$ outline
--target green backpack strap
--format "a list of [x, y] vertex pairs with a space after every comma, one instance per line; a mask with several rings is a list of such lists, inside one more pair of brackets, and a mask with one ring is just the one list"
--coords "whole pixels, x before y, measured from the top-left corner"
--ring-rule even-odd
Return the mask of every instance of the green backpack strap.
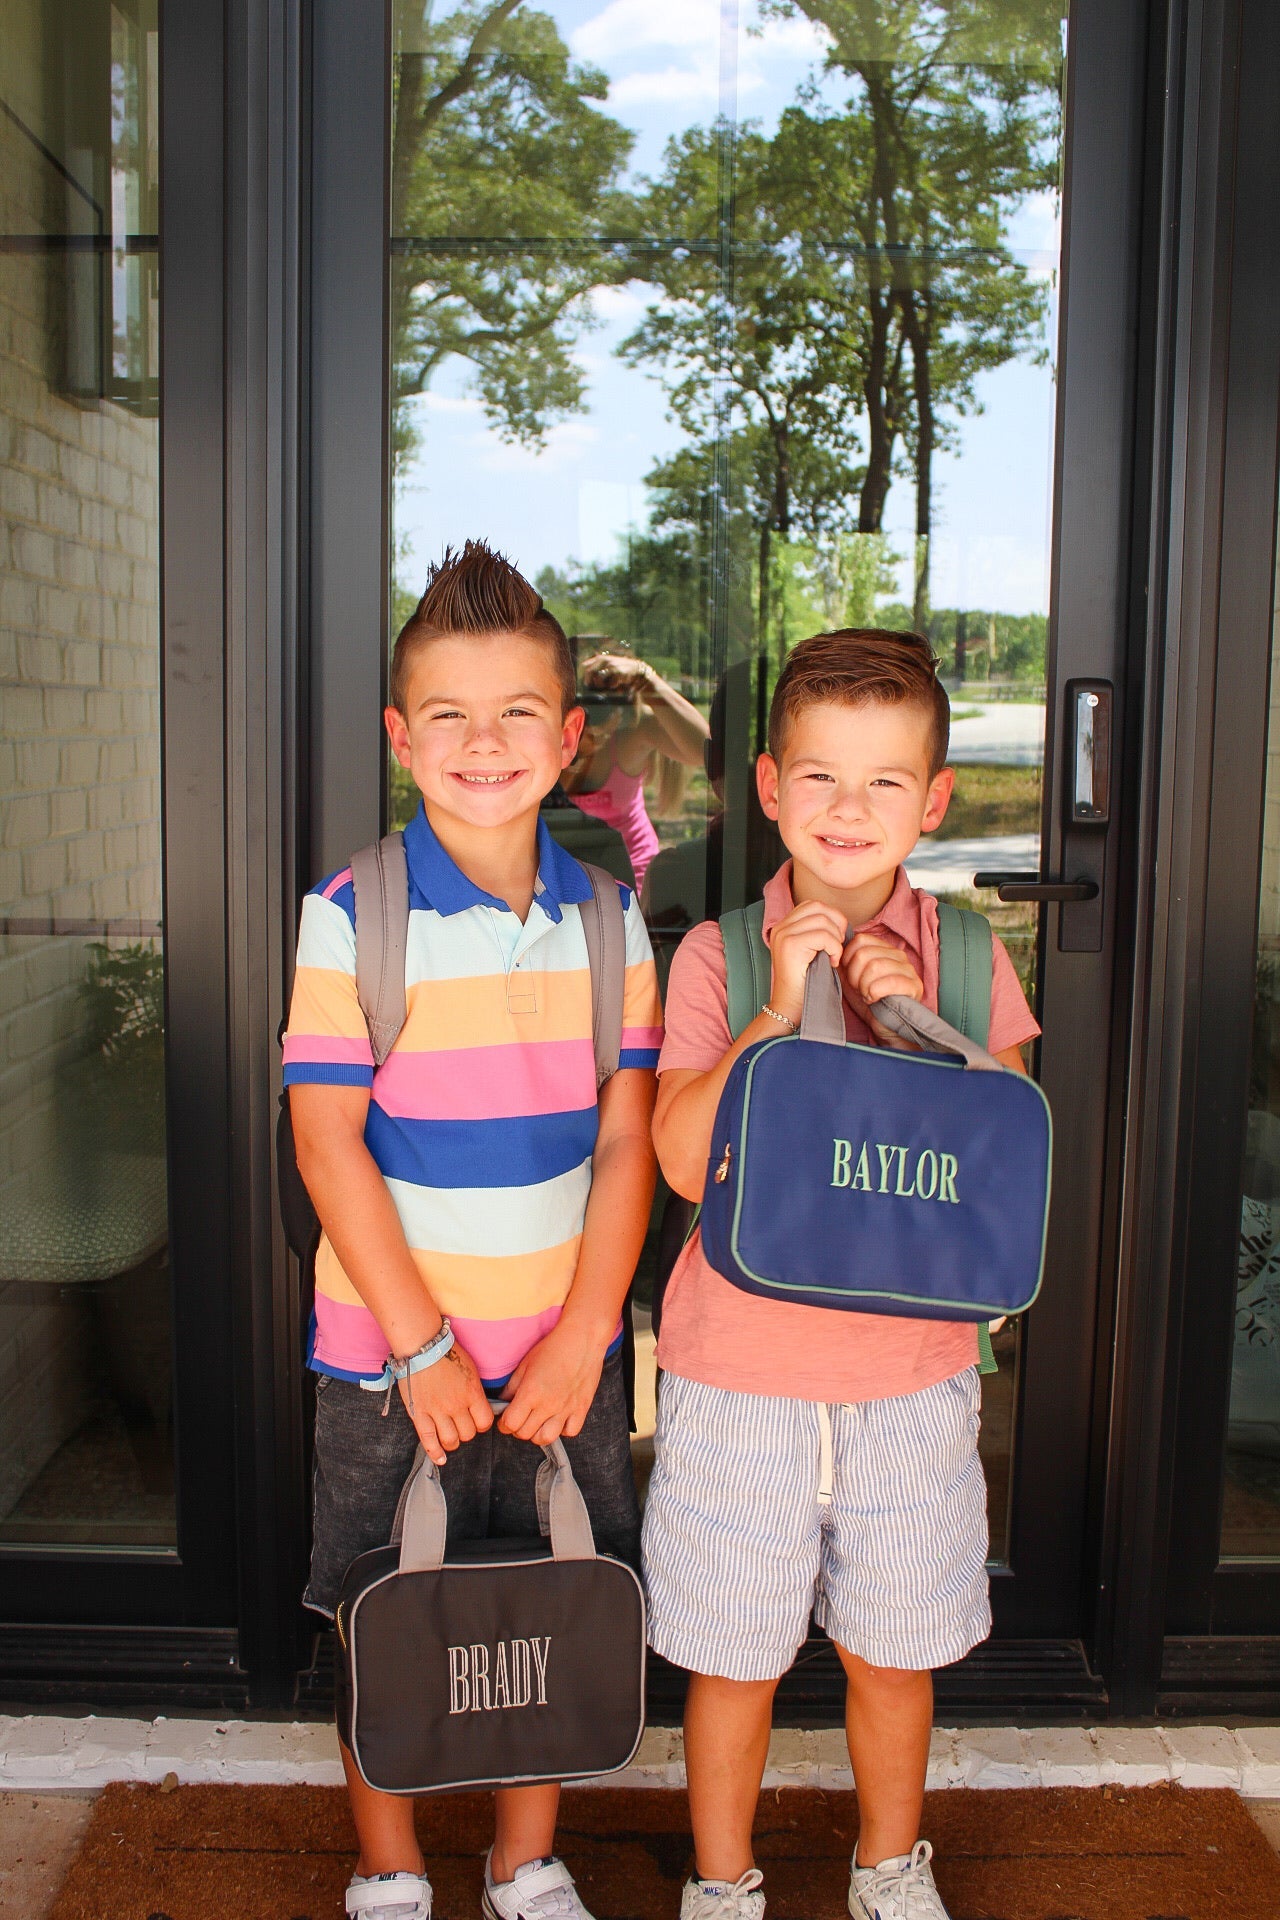
[[989, 1032], [992, 979], [992, 929], [985, 915], [938, 900], [937, 905], [939, 932], [939, 977], [938, 1010], [940, 1016], [968, 1038], [986, 1048]]
[[771, 961], [763, 936], [764, 901], [759, 900], [745, 907], [732, 909], [721, 915], [719, 923], [725, 955], [729, 1026], [732, 1039], [736, 1040], [756, 1016], [768, 999], [771, 983]]
[[[983, 914], [939, 900], [937, 904], [939, 927], [939, 1013], [950, 1024], [983, 1047], [988, 1045], [993, 952], [991, 924]], [[977, 1328], [979, 1375], [990, 1375], [999, 1372], [987, 1323], [980, 1323]]]

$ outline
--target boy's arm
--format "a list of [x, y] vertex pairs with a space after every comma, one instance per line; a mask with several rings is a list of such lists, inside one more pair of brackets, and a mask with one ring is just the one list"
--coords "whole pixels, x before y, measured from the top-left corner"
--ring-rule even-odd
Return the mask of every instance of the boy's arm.
[[[340, 1264], [387, 1339], [392, 1354], [400, 1358], [416, 1353], [441, 1327], [442, 1317], [431, 1299], [409, 1251], [390, 1192], [363, 1139], [370, 1094], [365, 1087], [297, 1083], [289, 1089], [290, 1108], [298, 1166], [321, 1223]], [[446, 1453], [493, 1424], [487, 1398], [471, 1358], [456, 1344], [444, 1359], [401, 1383], [401, 1392], [424, 1448], [437, 1465], [444, 1465]]]
[[562, 1435], [573, 1437], [580, 1431], [598, 1387], [601, 1371], [645, 1239], [656, 1178], [651, 1131], [655, 1076], [649, 1069], [625, 1068], [616, 1072], [600, 1090], [598, 1135], [593, 1154], [592, 1179], [574, 1282], [559, 1321], [514, 1370], [506, 1390], [510, 1405], [499, 1421], [501, 1430], [544, 1445]]

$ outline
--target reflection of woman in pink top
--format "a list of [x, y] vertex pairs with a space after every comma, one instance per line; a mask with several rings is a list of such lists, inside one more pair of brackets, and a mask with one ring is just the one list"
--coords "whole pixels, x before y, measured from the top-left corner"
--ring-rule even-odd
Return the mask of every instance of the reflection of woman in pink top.
[[579, 668], [588, 718], [577, 760], [564, 777], [565, 790], [582, 811], [616, 829], [623, 838], [639, 890], [647, 867], [659, 849], [659, 839], [644, 802], [645, 778], [658, 777], [657, 811], [660, 817], [678, 811], [690, 768], [701, 766], [709, 728], [705, 718], [646, 662], [600, 651]]

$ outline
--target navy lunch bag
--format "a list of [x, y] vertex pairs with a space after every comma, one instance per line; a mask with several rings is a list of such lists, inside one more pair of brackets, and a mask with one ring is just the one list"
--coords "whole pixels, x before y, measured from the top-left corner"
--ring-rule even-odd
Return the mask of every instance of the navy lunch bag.
[[713, 1268], [745, 1292], [799, 1304], [908, 1317], [980, 1322], [1026, 1310], [1040, 1290], [1050, 1189], [1051, 1121], [1045, 1094], [1028, 1076], [1002, 1068], [985, 1050], [915, 1001], [891, 995], [875, 1006], [878, 1020], [928, 1051], [908, 1052], [847, 1042], [839, 980], [827, 957], [817, 956], [809, 969], [800, 1032], [753, 1045], [734, 1062], [718, 1105], [700, 1220], [703, 1252]]

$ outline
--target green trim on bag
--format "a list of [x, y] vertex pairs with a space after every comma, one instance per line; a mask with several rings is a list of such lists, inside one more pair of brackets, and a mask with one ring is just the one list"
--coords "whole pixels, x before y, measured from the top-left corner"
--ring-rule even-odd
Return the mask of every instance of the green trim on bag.
[[[844, 1299], [879, 1298], [910, 1306], [937, 1306], [933, 1297], [897, 1292], [885, 1287], [868, 1288], [830, 1287], [807, 1283], [802, 1287], [761, 1275], [750, 1266], [741, 1251], [740, 1233], [751, 1104], [751, 1088], [756, 1068], [768, 1052], [780, 1045], [792, 1045], [796, 1036], [785, 1036], [761, 1043], [750, 1056], [742, 1087], [742, 1120], [736, 1160], [734, 1202], [729, 1244], [735, 1261], [756, 1284], [777, 1293], [827, 1294]], [[1028, 1310], [1038, 1297], [1042, 1285], [1047, 1244], [1052, 1170], [1053, 1125], [1049, 1102], [1037, 1082], [1022, 1074], [1018, 1078], [1034, 1091], [1044, 1106], [1048, 1128], [1046, 1188], [1037, 1284], [1025, 1305], [1014, 1310], [1018, 1315]], [[895, 1056], [901, 1063], [965, 1072], [963, 1064], [902, 1052]], [[1007, 1303], [966, 1302], [967, 1310], [992, 1318], [1011, 1314]], [[844, 1050], [882, 1054], [883, 1050], [845, 1041]]]

